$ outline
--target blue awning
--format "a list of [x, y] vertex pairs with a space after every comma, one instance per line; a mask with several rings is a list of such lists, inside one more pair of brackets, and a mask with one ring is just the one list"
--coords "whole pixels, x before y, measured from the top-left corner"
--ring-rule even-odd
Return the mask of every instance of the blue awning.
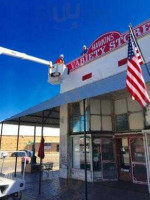
[[[57, 112], [59, 112], [58, 109], [59, 111], [58, 107], [65, 104], [78, 101], [89, 98], [106, 94], [120, 90], [121, 90], [125, 89], [126, 75], [126, 71], [125, 71], [118, 74], [90, 84], [88, 84], [79, 88], [60, 94], [46, 101], [39, 104], [24, 111], [5, 120], [3, 121], [6, 122], [12, 121], [16, 120], [21, 117], [21, 118], [29, 115], [30, 116], [36, 113], [38, 113], [44, 110], [48, 110], [52, 109], [57, 108]], [[150, 81], [150, 78], [148, 74], [147, 70], [145, 66], [142, 66], [142, 70], [144, 75], [144, 78], [146, 82]], [[147, 64], [147, 65], [150, 71], [150, 63]]]

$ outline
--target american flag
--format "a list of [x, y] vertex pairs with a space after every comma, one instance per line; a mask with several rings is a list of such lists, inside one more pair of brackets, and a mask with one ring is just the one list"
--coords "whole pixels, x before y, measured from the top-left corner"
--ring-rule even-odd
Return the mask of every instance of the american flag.
[[137, 45], [132, 32], [130, 30], [129, 32], [128, 51], [127, 71], [126, 86], [132, 97], [132, 99], [134, 99], [143, 107], [145, 107], [150, 101], [146, 86], [143, 76], [141, 68], [141, 65], [144, 64], [144, 60]]

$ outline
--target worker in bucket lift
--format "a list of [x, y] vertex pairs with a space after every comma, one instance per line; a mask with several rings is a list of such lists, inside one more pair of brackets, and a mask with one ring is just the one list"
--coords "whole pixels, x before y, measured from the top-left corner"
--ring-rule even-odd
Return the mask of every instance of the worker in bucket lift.
[[53, 67], [53, 72], [51, 73], [51, 77], [58, 77], [61, 75], [61, 71], [60, 68], [64, 69], [61, 67], [63, 67], [64, 61], [64, 56], [62, 53], [56, 61], [56, 63]]
[[59, 65], [64, 64], [64, 55], [62, 53], [56, 61], [57, 62], [55, 63]]
[[83, 51], [81, 52], [81, 56], [87, 53], [88, 47], [87, 49], [86, 45], [83, 45]]
[[[64, 55], [62, 53], [56, 61], [56, 65], [57, 64], [59, 65], [64, 64]], [[67, 70], [67, 74], [71, 73], [70, 72], [68, 68]], [[54, 76], [54, 74], [51, 75]], [[56, 73], [55, 72], [55, 74], [56, 74]]]

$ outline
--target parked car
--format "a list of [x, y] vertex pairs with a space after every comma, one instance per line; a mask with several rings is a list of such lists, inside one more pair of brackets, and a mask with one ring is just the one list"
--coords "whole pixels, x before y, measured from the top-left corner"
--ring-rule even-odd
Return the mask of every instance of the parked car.
[[[20, 150], [20, 152], [13, 152], [12, 155], [11, 155], [12, 157], [24, 157], [25, 156], [25, 153], [26, 153], [26, 155], [27, 157], [32, 157], [33, 156], [33, 151], [30, 150], [27, 150], [25, 149], [25, 150]], [[26, 152], [24, 153], [24, 152]]]
[[22, 150], [25, 151], [28, 157], [32, 157], [33, 155], [33, 151], [25, 149], [26, 150]]
[[25, 155], [25, 151], [21, 151], [19, 152], [13, 152], [11, 155], [11, 157], [24, 157]]

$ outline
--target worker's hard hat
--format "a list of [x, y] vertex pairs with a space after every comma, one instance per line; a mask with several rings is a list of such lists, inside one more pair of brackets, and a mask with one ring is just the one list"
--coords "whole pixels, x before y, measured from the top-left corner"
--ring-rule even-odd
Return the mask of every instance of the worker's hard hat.
[[61, 53], [60, 58], [64, 58], [64, 55], [62, 54]]

